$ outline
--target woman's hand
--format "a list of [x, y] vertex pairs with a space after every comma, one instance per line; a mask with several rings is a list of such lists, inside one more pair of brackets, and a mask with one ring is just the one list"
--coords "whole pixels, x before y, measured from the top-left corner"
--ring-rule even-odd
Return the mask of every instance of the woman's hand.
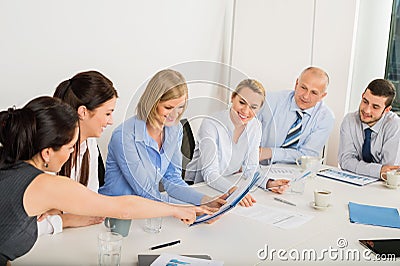
[[289, 182], [291, 181], [284, 179], [280, 179], [276, 180], [269, 180], [267, 183], [267, 189], [275, 193], [282, 194], [289, 186]]
[[[252, 204], [256, 202], [256, 201], [249, 192], [243, 199], [239, 202], [240, 206], [249, 207], [254, 205]], [[228, 192], [228, 195], [232, 194], [237, 188], [237, 186], [233, 186], [235, 187], [230, 188]]]
[[211, 214], [214, 212], [218, 210], [218, 209], [213, 208], [206, 206], [175, 206], [175, 212], [174, 217], [179, 219], [186, 224], [190, 225], [191, 224], [196, 220], [197, 215]]
[[63, 228], [76, 227], [82, 227], [91, 225], [98, 224], [104, 221], [105, 217], [89, 216], [77, 215], [68, 213], [64, 213], [60, 215], [62, 219], [63, 223]]
[[225, 204], [226, 204], [226, 198], [228, 197], [228, 193], [226, 193], [222, 195], [214, 198], [212, 198], [206, 195], [202, 198], [201, 203], [201, 205], [205, 205], [212, 208], [216, 208], [218, 209]]
[[63, 213], [60, 210], [56, 209], [53, 209], [49, 210], [37, 217], [37, 221], [40, 222], [44, 220], [47, 216], [56, 215], [60, 215]]

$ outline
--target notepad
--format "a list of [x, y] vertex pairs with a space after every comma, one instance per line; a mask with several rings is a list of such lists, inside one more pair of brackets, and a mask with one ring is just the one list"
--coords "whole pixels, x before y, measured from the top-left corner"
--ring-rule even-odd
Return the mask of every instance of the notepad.
[[332, 169], [328, 168], [330, 169], [325, 169], [321, 170], [316, 174], [319, 176], [324, 177], [340, 181], [356, 185], [361, 186], [374, 182], [378, 181], [378, 179], [376, 178], [371, 177], [357, 174], [337, 169]]
[[379, 206], [365, 205], [352, 202], [349, 202], [348, 207], [349, 208], [350, 220], [352, 223], [356, 223], [372, 225], [388, 227], [396, 228], [400, 228], [400, 219], [398, 211], [396, 208], [382, 207]]

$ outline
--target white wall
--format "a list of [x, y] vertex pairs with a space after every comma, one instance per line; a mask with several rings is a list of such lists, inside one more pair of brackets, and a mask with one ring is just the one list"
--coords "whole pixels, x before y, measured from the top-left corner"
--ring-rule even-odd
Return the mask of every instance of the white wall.
[[[133, 106], [145, 81], [161, 69], [197, 60], [204, 60], [224, 63], [229, 55], [229, 48], [232, 14], [232, 1], [200, 0], [202, 1], [162, 0], [140, 1], [121, 0], [117, 1], [85, 0], [56, 1], [50, 0], [25, 1], [20, 0], [0, 1], [0, 72], [1, 88], [0, 109], [4, 109], [14, 104], [20, 107], [33, 97], [43, 94], [51, 95], [60, 82], [83, 70], [97, 69], [112, 80], [120, 95], [114, 116], [115, 126], [123, 121], [126, 113], [133, 113], [132, 108], [128, 111], [129, 102]], [[204, 94], [213, 98], [220, 97], [218, 91], [211, 88], [205, 89], [193, 86], [190, 90], [190, 95]], [[101, 148], [104, 154], [113, 128], [108, 128], [100, 140]], [[188, 80], [189, 70], [180, 69]]]
[[252, 77], [260, 80], [267, 90], [277, 90], [293, 88], [297, 77], [304, 67], [311, 64], [312, 42], [313, 14], [314, 14], [313, 5], [314, 0], [254, 0], [250, 1], [242, 0], [237, 0], [236, 14], [234, 28], [233, 56], [232, 65]]
[[360, 102], [362, 93], [369, 83], [371, 81], [376, 78], [383, 78], [385, 73], [386, 61], [389, 36], [389, 31], [391, 19], [392, 4], [393, 0], [382, 0], [378, 1], [374, 0], [362, 0], [360, 3], [360, 8], [356, 38], [356, 48], [354, 52], [354, 58], [353, 77], [351, 85], [351, 90], [349, 106], [347, 111], [353, 111], [357, 110]]
[[353, 70], [353, 59], [355, 38], [356, 26], [358, 11], [358, 1], [340, 0], [333, 1], [329, 0], [316, 0], [316, 11], [315, 18], [314, 39], [313, 60], [312, 64], [320, 66], [326, 70], [330, 77], [330, 84], [328, 88], [328, 94], [324, 100], [333, 111], [335, 115], [335, 124], [326, 147], [326, 163], [330, 165], [337, 165], [337, 157], [339, 141], [340, 127], [343, 117], [346, 111], [345, 108], [347, 100], [349, 96], [348, 92]]
[[[83, 70], [97, 69], [112, 80], [120, 95], [114, 117], [115, 125], [107, 130], [100, 140], [102, 152], [106, 153], [106, 146], [113, 128], [133, 113], [135, 104], [147, 80], [158, 70], [169, 67], [179, 69], [188, 79], [191, 98], [186, 116], [195, 120], [203, 114], [224, 107], [229, 91], [217, 83], [235, 86], [238, 80], [247, 75], [261, 80], [268, 91], [293, 88], [295, 80], [301, 70], [308, 65], [316, 65], [326, 69], [331, 78], [326, 102], [334, 110], [336, 117], [335, 126], [327, 147], [327, 163], [336, 164], [340, 124], [345, 113], [356, 108], [362, 90], [373, 77], [383, 77], [392, 0], [225, 0], [221, 1], [207, 0], [160, 0], [138, 1], [73, 0], [69, 1], [39, 0], [34, 1], [14, 0], [2, 0], [0, 4], [0, 73], [1, 87], [0, 110], [15, 104], [21, 106], [33, 97], [44, 94], [51, 95], [60, 82]], [[234, 68], [231, 82], [229, 79], [229, 62]]]

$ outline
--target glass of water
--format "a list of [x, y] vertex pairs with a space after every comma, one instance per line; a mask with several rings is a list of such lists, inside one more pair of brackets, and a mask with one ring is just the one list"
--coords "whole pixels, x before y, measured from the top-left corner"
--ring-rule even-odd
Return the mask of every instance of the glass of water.
[[145, 226], [144, 230], [149, 233], [158, 233], [161, 231], [162, 223], [162, 217], [158, 217], [154, 218], [149, 218], [145, 220]]
[[119, 266], [120, 262], [122, 242], [123, 237], [119, 234], [114, 232], [103, 232], [98, 235], [98, 266]]

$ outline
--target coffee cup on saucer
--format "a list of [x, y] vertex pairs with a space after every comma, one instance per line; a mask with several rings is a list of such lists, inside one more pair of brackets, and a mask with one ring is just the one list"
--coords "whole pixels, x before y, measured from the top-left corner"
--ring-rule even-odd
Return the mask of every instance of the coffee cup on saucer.
[[323, 210], [331, 206], [330, 204], [331, 198], [331, 192], [327, 190], [323, 189], [319, 189], [314, 191], [314, 202], [312, 202], [312, 207], [316, 208], [314, 209], [319, 209]]
[[396, 170], [391, 170], [393, 171], [388, 171], [386, 174], [386, 183], [385, 185], [389, 188], [397, 189], [400, 185], [400, 171]]

